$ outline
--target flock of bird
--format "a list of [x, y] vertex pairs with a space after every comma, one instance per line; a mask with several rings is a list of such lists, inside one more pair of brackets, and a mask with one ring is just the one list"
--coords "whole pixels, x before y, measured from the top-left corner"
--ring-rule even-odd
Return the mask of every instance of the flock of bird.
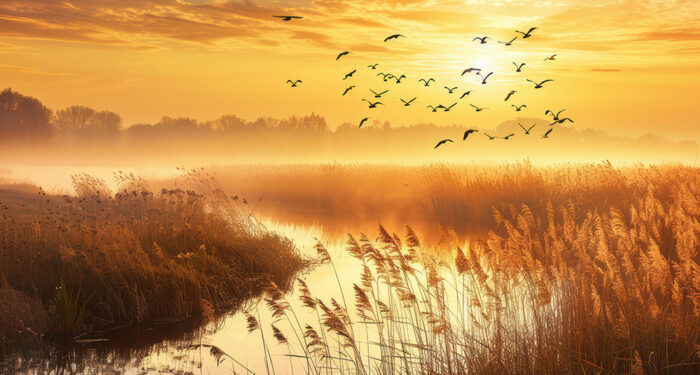
[[[548, 138], [554, 129], [554, 125], [574, 122], [570, 117], [561, 117], [565, 109], [555, 112], [547, 109], [544, 116], [551, 116], [553, 122], [549, 124], [550, 128], [543, 133], [541, 138]], [[473, 73], [477, 76], [482, 85], [486, 85], [489, 78], [494, 72], [487, 73], [480, 68], [470, 67], [463, 70], [460, 77]], [[361, 99], [367, 103], [369, 110], [386, 105], [379, 100], [390, 90], [377, 91], [368, 89], [374, 95], [372, 99]], [[515, 30], [516, 36], [507, 42], [497, 41], [505, 46], [511, 46], [518, 38], [527, 39], [532, 36], [537, 27], [533, 27], [526, 31]], [[396, 75], [389, 73], [379, 72], [375, 75], [385, 82], [395, 80], [395, 84], [400, 84], [403, 79], [408, 79], [405, 74]], [[434, 112], [442, 111], [448, 112], [457, 105], [458, 101], [448, 106], [440, 105], [428, 105], [425, 107]], [[546, 84], [555, 80], [547, 79], [537, 82], [530, 79], [524, 80], [534, 85], [534, 89], [542, 89]], [[507, 140], [515, 136], [515, 132], [504, 136], [495, 136], [482, 132], [490, 140], [502, 139]], [[487, 44], [491, 38], [487, 36], [477, 36], [472, 40], [480, 45]], [[431, 77], [426, 78], [420, 78], [417, 82], [428, 88], [432, 82], [438, 82]], [[536, 123], [527, 127], [518, 122], [519, 127], [523, 130], [524, 135], [530, 135]], [[418, 97], [407, 99], [399, 98], [404, 107], [411, 106]], [[462, 136], [462, 140], [466, 141], [470, 135], [481, 131], [475, 129], [467, 129]], [[384, 43], [406, 37], [401, 34], [393, 34], [384, 39]], [[521, 73], [527, 64], [523, 62], [519, 63], [513, 62], [516, 73]], [[304, 18], [299, 16], [272, 16], [279, 18], [283, 21], [288, 21]], [[434, 147], [435, 149], [448, 143], [454, 143], [453, 139], [447, 138], [439, 141]], [[449, 96], [454, 94], [458, 86], [443, 86]], [[513, 104], [511, 106], [517, 113], [528, 107], [526, 104], [519, 105]], [[290, 87], [298, 87], [302, 80], [286, 80]], [[353, 77], [357, 72], [356, 68], [344, 75], [343, 80], [347, 80]], [[335, 57], [336, 61], [352, 53], [349, 51], [342, 51]], [[510, 90], [506, 95], [504, 101], [511, 99], [518, 91]], [[480, 107], [473, 104], [469, 104], [477, 113], [490, 108]], [[343, 97], [357, 86], [349, 85], [342, 93]], [[367, 65], [368, 70], [377, 70], [379, 63]], [[471, 94], [471, 90], [463, 92], [459, 97], [460, 100]], [[557, 53], [544, 59], [544, 61], [555, 61]], [[360, 128], [371, 118], [365, 117], [359, 122]]]

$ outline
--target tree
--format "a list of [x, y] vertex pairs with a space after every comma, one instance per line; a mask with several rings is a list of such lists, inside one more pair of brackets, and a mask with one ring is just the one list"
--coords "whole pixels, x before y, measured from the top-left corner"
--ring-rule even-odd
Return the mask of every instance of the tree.
[[45, 140], [51, 137], [51, 125], [52, 111], [41, 103], [40, 101], [32, 97], [25, 96], [8, 88], [0, 92], [0, 143], [12, 140]]
[[57, 110], [55, 124], [56, 128], [59, 133], [76, 137], [89, 137], [110, 136], [116, 134], [122, 126], [122, 119], [118, 114], [108, 111], [97, 111], [86, 106], [74, 105], [58, 111]]

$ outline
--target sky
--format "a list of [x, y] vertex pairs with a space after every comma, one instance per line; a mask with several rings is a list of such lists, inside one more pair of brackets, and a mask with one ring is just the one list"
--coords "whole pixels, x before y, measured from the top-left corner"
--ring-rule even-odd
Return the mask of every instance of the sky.
[[[488, 127], [521, 116], [544, 117], [545, 109], [565, 109], [577, 127], [605, 130], [611, 134], [637, 136], [652, 133], [675, 139], [700, 140], [699, 122], [700, 110], [700, 1], [603, 0], [595, 1], [553, 0], [549, 1], [335, 0], [227, 1], [141, 0], [3, 0], [0, 4], [0, 81], [2, 85], [38, 98], [55, 110], [77, 103], [122, 114], [125, 124], [157, 122], [164, 115], [210, 120], [224, 114], [235, 114], [250, 120], [261, 116], [282, 117], [318, 112], [328, 120], [330, 128], [366, 117], [397, 124], [428, 122]], [[468, 66], [495, 72], [484, 86], [474, 73], [459, 76]], [[360, 99], [374, 99], [369, 89], [389, 92], [380, 99], [385, 105], [372, 110]], [[510, 46], [499, 44], [532, 27], [538, 27], [528, 39], [519, 38]], [[408, 76], [399, 84], [383, 81], [377, 72]], [[449, 112], [431, 112], [426, 105], [459, 103]], [[284, 23], [272, 15], [297, 15], [305, 18]], [[538, 90], [525, 80], [554, 80]], [[417, 79], [432, 77], [437, 81], [425, 88]], [[491, 37], [484, 45], [472, 41], [477, 35]], [[516, 73], [512, 62], [526, 62], [522, 72]], [[400, 33], [406, 37], [384, 42], [385, 36]], [[287, 79], [304, 81], [294, 89], [285, 83]], [[418, 97], [409, 108], [402, 105], [400, 98], [407, 100]], [[477, 114], [468, 104], [490, 108]], [[337, 53], [347, 50], [352, 53], [336, 61]], [[503, 100], [510, 90], [518, 91], [508, 102]], [[343, 81], [344, 75], [356, 68], [358, 73]], [[346, 96], [340, 95], [349, 85], [356, 85]], [[517, 114], [512, 105], [528, 105]], [[451, 96], [443, 86], [458, 87]], [[460, 101], [457, 96], [468, 90], [473, 91]], [[366, 67], [378, 62], [377, 71]], [[556, 53], [555, 61], [543, 60]]]

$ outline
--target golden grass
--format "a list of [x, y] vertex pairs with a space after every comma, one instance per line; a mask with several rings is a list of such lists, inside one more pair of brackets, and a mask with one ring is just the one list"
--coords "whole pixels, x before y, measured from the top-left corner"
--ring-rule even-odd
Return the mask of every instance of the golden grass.
[[18, 346], [48, 339], [65, 341], [88, 337], [119, 326], [197, 318], [210, 318], [235, 306], [250, 296], [260, 292], [259, 282], [270, 280], [286, 288], [304, 263], [291, 241], [267, 230], [244, 212], [240, 203], [227, 196], [204, 171], [188, 173], [189, 184], [198, 190], [169, 189], [153, 192], [139, 179], [119, 173], [121, 188], [113, 195], [103, 182], [86, 175], [74, 176], [75, 196], [51, 196], [39, 188], [30, 194], [26, 188], [12, 193], [4, 189], [0, 195], [0, 282], [0, 331], [3, 354]]
[[[481, 240], [472, 240], [464, 250], [453, 246], [450, 258], [422, 247], [414, 231], [409, 228], [404, 240], [380, 227], [378, 240], [348, 236], [347, 253], [357, 259], [364, 271], [353, 288], [355, 306], [350, 306], [341, 288], [336, 298], [325, 301], [314, 297], [312, 288], [299, 279], [297, 297], [301, 305], [318, 315], [316, 322], [298, 322], [292, 303], [273, 285], [267, 286], [265, 301], [277, 323], [272, 331], [284, 349], [304, 359], [305, 373], [410, 374], [684, 374], [700, 372], [700, 172], [694, 168], [674, 167], [615, 170], [605, 165], [560, 170], [548, 169], [534, 173], [526, 167], [508, 167], [487, 176], [464, 176], [448, 171], [441, 174], [443, 186], [454, 189], [441, 192], [455, 199], [473, 203], [482, 191], [484, 201], [518, 191], [521, 204], [504, 202], [492, 211], [493, 220], [488, 234]], [[265, 342], [267, 372], [275, 372], [270, 353], [277, 346]], [[333, 265], [333, 256], [319, 243], [317, 247], [320, 260]], [[249, 330], [266, 330], [249, 314]]]

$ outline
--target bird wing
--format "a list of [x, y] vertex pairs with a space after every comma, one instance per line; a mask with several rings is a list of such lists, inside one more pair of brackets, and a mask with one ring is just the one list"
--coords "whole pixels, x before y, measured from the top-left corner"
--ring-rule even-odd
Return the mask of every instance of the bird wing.
[[294, 83], [290, 80], [287, 80], [286, 83], [292, 83], [292, 84]]
[[475, 37], [473, 40], [473, 41], [480, 40], [480, 38], [479, 37]]
[[414, 101], [417, 97], [415, 97], [408, 102], [409, 103], [410, 103]]
[[554, 128], [550, 129], [545, 133], [545, 136], [549, 135], [553, 130], [553, 129]]
[[549, 79], [545, 80], [539, 83], [540, 86], [547, 82], [552, 81], [553, 81], [552, 79]]
[[559, 111], [556, 115], [558, 118], [559, 114], [560, 114], [566, 110], [567, 109], [563, 109]]
[[377, 95], [382, 95], [388, 92], [390, 90], [386, 90], [382, 92]]
[[537, 27], [533, 27], [529, 29], [527, 33], [529, 34], [533, 31], [537, 29]]
[[536, 85], [537, 85], [537, 83], [529, 79], [526, 79], [526, 81], [530, 82]]
[[429, 78], [428, 81], [435, 81], [435, 79], [431, 78]]
[[456, 105], [457, 103], [456, 102], [454, 103], [448, 107], [446, 108], [449, 109], [450, 109]]
[[296, 80], [295, 83], [303, 83], [302, 80]]
[[550, 110], [546, 110], [545, 115], [552, 113], [550, 114], [554, 115], [552, 111]]
[[477, 109], [478, 109], [478, 107], [472, 104], [468, 104], [471, 106]]
[[375, 96], [378, 95], [374, 90], [370, 89], [368, 90], [371, 91]]
[[423, 81], [424, 82], [428, 82], [424, 79], [419, 79], [419, 82]]
[[488, 73], [484, 78], [484, 80], [485, 80], [494, 73], [492, 72]]
[[409, 103], [404, 100], [405, 99], [400, 98], [400, 101], [404, 103], [404, 104], [408, 104]]
[[519, 123], [518, 124], [524, 131], [528, 132], [528, 130]]
[[528, 132], [536, 126], [536, 124], [534, 124], [526, 130], [528, 131]]

